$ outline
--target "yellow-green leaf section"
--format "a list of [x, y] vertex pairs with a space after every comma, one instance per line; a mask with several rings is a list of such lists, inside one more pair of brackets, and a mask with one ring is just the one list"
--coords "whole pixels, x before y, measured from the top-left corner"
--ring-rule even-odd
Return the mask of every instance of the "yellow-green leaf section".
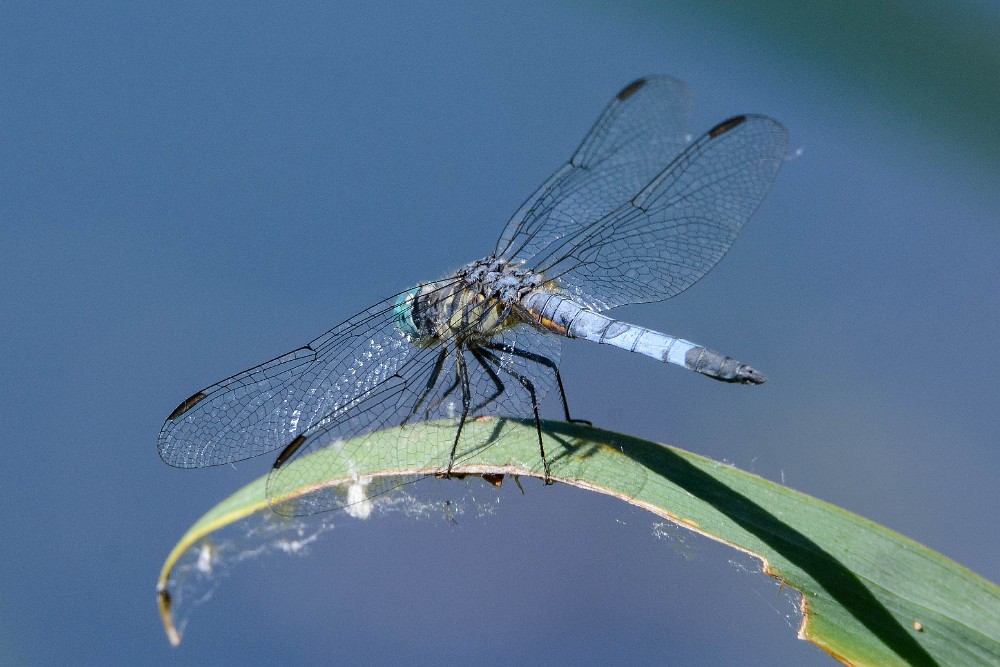
[[[799, 634], [848, 665], [1000, 665], [1000, 588], [939, 554], [903, 536], [849, 512], [770, 481], [682, 450], [578, 424], [543, 422], [544, 442], [553, 480], [617, 497], [685, 527], [762, 558], [766, 572], [802, 593], [804, 618]], [[394, 428], [367, 436], [365, 451], [383, 449], [387, 455], [366, 456], [370, 462], [413, 457], [393, 469], [366, 469], [340, 455], [351, 447], [320, 451], [290, 464], [302, 466], [302, 486], [289, 497], [366, 478], [434, 473], [422, 463], [429, 460], [446, 460], [450, 444], [440, 437], [427, 437], [427, 426]], [[454, 473], [542, 475], [534, 424], [497, 420], [466, 424], [463, 442], [492, 443], [465, 457], [454, 469]], [[216, 530], [256, 513], [269, 512], [264, 477], [235, 493], [207, 513], [183, 537], [164, 563], [158, 586], [161, 614], [171, 642], [180, 643], [170, 612], [170, 574], [180, 556]], [[495, 438], [500, 423], [505, 436]], [[309, 474], [323, 469], [323, 478]]]

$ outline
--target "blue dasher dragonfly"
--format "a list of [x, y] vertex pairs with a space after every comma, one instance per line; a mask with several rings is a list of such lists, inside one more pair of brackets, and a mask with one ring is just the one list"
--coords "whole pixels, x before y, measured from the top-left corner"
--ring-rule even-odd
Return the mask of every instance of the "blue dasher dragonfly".
[[[558, 363], [561, 337], [579, 338], [635, 352], [729, 383], [761, 384], [766, 378], [752, 367], [695, 343], [610, 318], [603, 312], [621, 305], [665, 300], [689, 288], [719, 262], [763, 199], [785, 157], [787, 138], [781, 123], [760, 115], [741, 115], [723, 121], [692, 142], [687, 134], [694, 100], [684, 84], [668, 77], [638, 79], [617, 93], [568, 162], [555, 172], [512, 216], [490, 255], [466, 265], [449, 277], [415, 286], [363, 311], [304, 346], [203, 389], [181, 403], [168, 417], [158, 437], [159, 456], [171, 466], [190, 468], [221, 465], [280, 450], [268, 479], [268, 497], [273, 500], [296, 487], [298, 474], [290, 464], [320, 449], [354, 443], [343, 455], [359, 462], [369, 455], [362, 436], [391, 427], [450, 419], [451, 428], [435, 431], [450, 444], [449, 454], [428, 462], [428, 469], [446, 477], [469, 450], [486, 444], [464, 442], [461, 433], [470, 420], [497, 416], [533, 420], [539, 433], [538, 454], [547, 482], [550, 472], [541, 435], [539, 400], [555, 386], [567, 421], [571, 419]], [[338, 507], [336, 500], [289, 507], [288, 513], [310, 513]]]

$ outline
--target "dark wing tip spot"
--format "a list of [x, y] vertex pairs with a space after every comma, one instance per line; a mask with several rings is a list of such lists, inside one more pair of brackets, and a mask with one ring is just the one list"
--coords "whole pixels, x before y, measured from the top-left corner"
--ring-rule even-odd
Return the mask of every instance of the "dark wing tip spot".
[[181, 416], [207, 397], [206, 393], [199, 392], [184, 400], [168, 417], [167, 420], [174, 420]]
[[306, 440], [306, 436], [304, 434], [300, 434], [283, 449], [273, 464], [273, 469], [277, 469], [284, 465], [296, 452]]
[[747, 120], [747, 116], [741, 115], [722, 121], [707, 132], [710, 137], [715, 138], [722, 135], [740, 125]]
[[647, 84], [648, 79], [644, 78], [640, 78], [626, 85], [616, 96], [617, 100], [622, 101], [626, 100]]

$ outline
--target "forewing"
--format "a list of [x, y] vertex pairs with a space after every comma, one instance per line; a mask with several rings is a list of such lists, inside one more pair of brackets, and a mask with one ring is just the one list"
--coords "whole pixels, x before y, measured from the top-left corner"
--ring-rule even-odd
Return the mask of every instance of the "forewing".
[[663, 300], [679, 293], [698, 281], [725, 255], [741, 229], [764, 198], [787, 152], [787, 133], [780, 123], [764, 116], [740, 116], [721, 123], [693, 143], [633, 197], [584, 229], [548, 249], [535, 266], [582, 302], [599, 311], [625, 304]]
[[414, 347], [409, 336], [396, 325], [394, 311], [397, 295], [378, 304], [340, 324], [307, 345], [206, 388], [185, 401], [168, 417], [159, 434], [158, 447], [161, 458], [172, 466], [191, 468], [219, 465], [258, 456], [285, 446], [298, 436], [316, 428], [332, 416], [344, 413], [392, 387], [398, 372], [406, 364], [419, 364], [429, 351]]
[[630, 199], [655, 177], [686, 145], [693, 108], [693, 98], [684, 84], [670, 77], [639, 79], [621, 90], [604, 111], [570, 160], [536, 191], [510, 219], [496, 246], [496, 256], [526, 261], [529, 266], [536, 266], [534, 258], [559, 239], [574, 236]]
[[[273, 509], [281, 515], [313, 514], [368, 502], [372, 497], [412, 481], [447, 472], [453, 445], [456, 465], [505, 436], [511, 422], [502, 418], [533, 418], [533, 407], [555, 382], [553, 369], [558, 360], [559, 340], [523, 325], [503, 331], [480, 346], [465, 346], [457, 353], [451, 342], [419, 351], [399, 366], [392, 378], [307, 433], [287, 458], [270, 473], [266, 490]], [[417, 428], [400, 432], [398, 446], [389, 449], [369, 447], [365, 437], [351, 439], [356, 433], [368, 433], [405, 422]], [[466, 422], [487, 417], [495, 427], [487, 441], [459, 436], [459, 424], [464, 413]], [[338, 487], [321, 486], [305, 496], [301, 490], [316, 485], [316, 481], [340, 477], [346, 469], [355, 476]], [[365, 475], [397, 470], [402, 475], [371, 482]], [[541, 458], [519, 463], [541, 470]], [[322, 457], [311, 455], [324, 449]]]

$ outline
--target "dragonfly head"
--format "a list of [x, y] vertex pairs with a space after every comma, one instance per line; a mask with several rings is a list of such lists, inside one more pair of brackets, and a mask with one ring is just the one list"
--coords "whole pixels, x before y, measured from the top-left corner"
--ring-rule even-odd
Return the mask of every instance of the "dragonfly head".
[[419, 287], [414, 288], [401, 294], [397, 299], [394, 308], [394, 319], [398, 328], [406, 334], [412, 336], [420, 336], [413, 319], [413, 306], [415, 299], [419, 292]]

